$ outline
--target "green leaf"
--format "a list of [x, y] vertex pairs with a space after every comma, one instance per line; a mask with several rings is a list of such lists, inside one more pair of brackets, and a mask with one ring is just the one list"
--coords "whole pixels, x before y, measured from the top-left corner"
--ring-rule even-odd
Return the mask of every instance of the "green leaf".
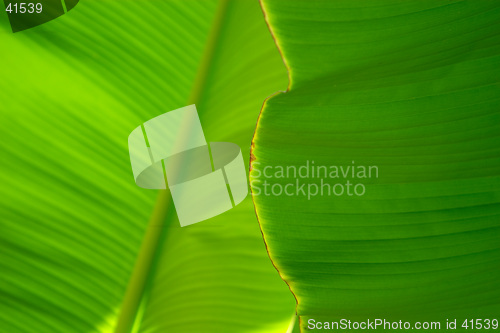
[[87, 0], [56, 20], [12, 35], [6, 15], [0, 13], [1, 58], [3, 66], [0, 92], [1, 214], [0, 237], [0, 332], [130, 332], [165, 332], [284, 332], [293, 314], [293, 298], [269, 261], [250, 198], [226, 214], [186, 228], [179, 228], [171, 202], [165, 192], [157, 198], [157, 191], [144, 190], [134, 185], [127, 148], [127, 135], [141, 123], [163, 113], [196, 102], [208, 141], [232, 141], [240, 145], [246, 159], [249, 154], [249, 145], [262, 102], [268, 95], [286, 86], [286, 72], [256, 1], [135, 1]]
[[[297, 299], [297, 310], [304, 330], [309, 319], [333, 321], [343, 318], [362, 320], [373, 318], [420, 320], [455, 318], [498, 318], [500, 311], [500, 145], [499, 79], [500, 75], [500, 3], [493, 1], [308, 1], [263, 0], [265, 15], [289, 70], [290, 82], [288, 91], [271, 97], [265, 103], [253, 142], [252, 184], [257, 213], [271, 258]], [[317, 176], [280, 177], [277, 166], [298, 168], [307, 164], [318, 166], [355, 166], [378, 166], [378, 178]], [[365, 195], [327, 195], [327, 190], [310, 198], [294, 191], [292, 195], [264, 195], [263, 180], [275, 188], [275, 192], [296, 180], [313, 190], [323, 182], [330, 184], [365, 184]]]

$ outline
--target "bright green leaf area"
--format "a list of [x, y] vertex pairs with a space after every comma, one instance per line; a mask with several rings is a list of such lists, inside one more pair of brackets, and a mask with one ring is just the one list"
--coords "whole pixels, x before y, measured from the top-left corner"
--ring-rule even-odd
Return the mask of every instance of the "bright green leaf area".
[[[251, 178], [253, 182], [265, 180], [280, 187], [297, 180], [269, 173], [278, 166], [297, 168], [313, 161], [316, 166], [378, 166], [378, 177], [360, 179], [349, 176], [352, 184], [363, 183], [366, 189], [365, 195], [317, 195], [309, 199], [303, 195], [259, 195], [254, 198], [259, 219], [271, 258], [297, 299], [302, 330], [310, 319], [333, 321], [343, 318], [362, 320], [377, 318], [418, 321], [460, 318], [500, 318], [500, 1], [399, 1], [395, 0], [339, 1], [309, 1], [263, 0], [263, 7], [274, 36], [289, 69], [290, 83], [288, 92], [275, 95], [266, 101], [255, 133]], [[321, 178], [311, 177], [301, 183], [321, 184]], [[325, 181], [346, 184], [342, 177]], [[267, 166], [269, 177], [258, 176]]]
[[[294, 299], [269, 260], [250, 197], [233, 210], [204, 222], [181, 229], [165, 193], [157, 199], [158, 192], [139, 188], [134, 183], [128, 154], [127, 137], [133, 129], [153, 117], [196, 102], [207, 140], [236, 142], [240, 146], [248, 165], [250, 143], [262, 103], [267, 96], [287, 86], [286, 70], [267, 27], [257, 1], [137, 1], [85, 0], [69, 13], [49, 23], [15, 34], [11, 32], [5, 12], [0, 12], [1, 81], [0, 86], [0, 215], [0, 333], [35, 332], [131, 332], [184, 332], [285, 332], [294, 312]], [[150, 250], [150, 257], [140, 255], [141, 243]], [[146, 234], [157, 235], [157, 243], [144, 241]], [[130, 279], [142, 274], [146, 280]], [[169, 210], [168, 214], [153, 213]]]

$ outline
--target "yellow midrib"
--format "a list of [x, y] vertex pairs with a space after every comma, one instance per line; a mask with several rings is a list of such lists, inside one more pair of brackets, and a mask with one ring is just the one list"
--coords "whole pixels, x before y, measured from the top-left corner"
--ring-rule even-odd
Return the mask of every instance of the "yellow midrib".
[[[166, 222], [172, 221], [175, 213], [175, 210], [169, 190], [159, 192], [144, 238], [125, 293], [117, 323], [114, 332], [117, 333], [126, 333], [135, 332], [139, 330], [145, 303], [147, 300], [147, 293], [148, 285], [153, 274], [158, 253], [161, 244], [166, 235], [164, 234]], [[194, 104], [200, 101], [219, 39], [220, 35], [226, 16], [229, 0], [219, 0], [214, 19], [195, 79], [187, 105]], [[65, 8], [64, 0], [61, 0]]]

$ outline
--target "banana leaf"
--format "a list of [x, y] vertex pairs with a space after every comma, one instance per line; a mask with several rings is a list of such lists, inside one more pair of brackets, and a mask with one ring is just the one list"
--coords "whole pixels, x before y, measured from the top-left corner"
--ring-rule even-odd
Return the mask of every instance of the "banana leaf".
[[[351, 1], [307, 1], [263, 0], [262, 5], [268, 23], [289, 71], [289, 86], [286, 92], [274, 95], [265, 102], [253, 141], [251, 181], [257, 213], [271, 259], [295, 296], [302, 330], [312, 329], [308, 322], [334, 322], [343, 319], [359, 321], [377, 318], [412, 322], [431, 320], [441, 321], [441, 330], [446, 330], [446, 320], [457, 320], [457, 331], [466, 330], [462, 325], [465, 319], [498, 319], [500, 312], [500, 84], [500, 3], [496, 1], [396, 1], [389, 0]], [[360, 171], [374, 166], [371, 177]]]
[[168, 193], [142, 189], [135, 185], [128, 155], [127, 137], [133, 129], [153, 117], [189, 104], [196, 104], [208, 141], [232, 141], [240, 145], [248, 166], [250, 143], [263, 99], [286, 86], [286, 70], [266, 25], [260, 6], [256, 1], [133, 1], [85, 0], [55, 20], [14, 34], [4, 10], [0, 15], [1, 74], [0, 101], [0, 198], [0, 332], [29, 332], [285, 332], [294, 313], [293, 297], [269, 260], [250, 197], [234, 209], [213, 219], [181, 229]]

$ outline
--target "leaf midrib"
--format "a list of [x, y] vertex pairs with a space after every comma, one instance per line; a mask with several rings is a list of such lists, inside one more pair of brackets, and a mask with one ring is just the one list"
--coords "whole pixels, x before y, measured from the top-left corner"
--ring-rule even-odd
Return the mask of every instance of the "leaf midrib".
[[[160, 254], [159, 250], [166, 237], [166, 226], [174, 220], [175, 214], [175, 210], [169, 190], [161, 190], [155, 203], [152, 214], [147, 227], [124, 297], [115, 329], [114, 333], [130, 333], [132, 329], [137, 332], [140, 328], [140, 322], [142, 318], [142, 314], [155, 271], [156, 263]], [[201, 62], [196, 75], [189, 99], [186, 105], [196, 104], [201, 100], [214, 55], [220, 39], [221, 32], [227, 18], [226, 14], [229, 0], [219, 0], [216, 11], [213, 23], [201, 58]], [[142, 308], [139, 314], [140, 307]]]

